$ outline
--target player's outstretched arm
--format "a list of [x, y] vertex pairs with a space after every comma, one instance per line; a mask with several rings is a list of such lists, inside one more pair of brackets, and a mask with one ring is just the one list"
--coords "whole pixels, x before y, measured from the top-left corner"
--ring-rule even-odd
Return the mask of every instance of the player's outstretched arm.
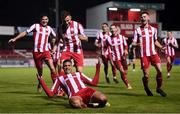
[[20, 33], [20, 34], [13, 38], [8, 41], [8, 43], [13, 43], [17, 41], [17, 40], [22, 38], [27, 35], [27, 32], [25, 31], [23, 32]]
[[49, 89], [46, 84], [42, 78], [42, 76], [37, 75], [38, 80], [39, 82], [42, 86], [42, 87], [48, 96], [49, 97], [53, 97], [54, 96], [54, 92]]

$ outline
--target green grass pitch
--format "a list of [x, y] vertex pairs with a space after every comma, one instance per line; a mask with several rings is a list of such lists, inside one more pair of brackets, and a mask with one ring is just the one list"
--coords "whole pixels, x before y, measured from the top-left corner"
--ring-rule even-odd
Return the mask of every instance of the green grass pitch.
[[[180, 66], [173, 66], [171, 74], [172, 77], [168, 79], [166, 77], [166, 69], [164, 64], [163, 67], [163, 80], [164, 78], [163, 87], [164, 91], [167, 93], [167, 97], [162, 97], [154, 91], [156, 91], [155, 71], [153, 67], [151, 67], [149, 86], [153, 92], [154, 96], [150, 97], [146, 95], [143, 89], [141, 78], [142, 78], [142, 72], [138, 64], [134, 73], [130, 66], [129, 68], [127, 77], [133, 88], [132, 90], [127, 90], [121, 79], [120, 80], [119, 72], [117, 72], [118, 79], [120, 83], [116, 85], [112, 80], [112, 76], [111, 69], [109, 69], [109, 72], [111, 84], [107, 84], [104, 79], [103, 64], [101, 67], [101, 72], [100, 81], [98, 87], [92, 87], [98, 90], [103, 92], [108, 98], [108, 102], [112, 105], [110, 107], [100, 108], [73, 109], [73, 108], [69, 106], [67, 96], [61, 97], [48, 98], [44, 92], [40, 94], [37, 93], [37, 89], [36, 68], [0, 68], [0, 113], [123, 113], [165, 113], [163, 112], [170, 113], [180, 113]], [[48, 68], [45, 67], [43, 73], [44, 71], [44, 78], [47, 83], [49, 87], [53, 84], [50, 78], [50, 74]], [[90, 77], [94, 76], [95, 67], [84, 67], [84, 73]]]

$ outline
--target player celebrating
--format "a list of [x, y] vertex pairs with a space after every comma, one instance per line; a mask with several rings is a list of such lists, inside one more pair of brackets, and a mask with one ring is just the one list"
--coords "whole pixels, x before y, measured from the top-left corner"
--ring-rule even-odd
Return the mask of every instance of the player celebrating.
[[[57, 75], [56, 71], [54, 67], [53, 63], [48, 46], [48, 39], [50, 35], [53, 35], [53, 37], [56, 37], [56, 35], [52, 28], [49, 26], [48, 25], [49, 19], [47, 15], [42, 15], [40, 18], [40, 23], [33, 24], [30, 28], [25, 31], [20, 33], [20, 34], [13, 38], [9, 40], [9, 43], [13, 43], [22, 38], [31, 32], [33, 32], [34, 44], [33, 56], [38, 73], [38, 75], [42, 76], [43, 70], [43, 60], [47, 64], [51, 72], [51, 77], [53, 81]], [[39, 84], [38, 85], [38, 91], [41, 92], [42, 90]]]
[[97, 84], [97, 80], [99, 77], [100, 68], [100, 64], [97, 64], [96, 67], [96, 74], [93, 80], [92, 81], [88, 81], [89, 79], [83, 73], [79, 72], [73, 73], [72, 70], [72, 64], [71, 60], [65, 60], [63, 63], [63, 70], [64, 68], [65, 75], [58, 77], [55, 82], [50, 91], [43, 80], [39, 75], [38, 77], [39, 81], [42, 85], [43, 88], [48, 96], [51, 97], [56, 93], [59, 86], [63, 88], [63, 90], [67, 93], [69, 100], [69, 102], [72, 107], [79, 108], [85, 108], [89, 106], [91, 106], [92, 103], [98, 103], [99, 108], [100, 107], [104, 107], [107, 101], [107, 97], [104, 94], [89, 87], [86, 87], [85, 84]]
[[110, 46], [112, 52], [111, 56], [112, 54], [112, 59], [113, 63], [115, 66], [120, 72], [121, 76], [121, 78], [125, 84], [127, 88], [128, 89], [132, 89], [131, 85], [129, 84], [127, 79], [126, 74], [122, 65], [122, 58], [123, 56], [128, 54], [127, 48], [127, 44], [125, 38], [125, 37], [120, 34], [117, 33], [117, 29], [118, 30], [116, 26], [117, 25], [112, 25], [111, 24], [110, 29], [112, 35], [107, 38], [107, 46]]
[[110, 82], [108, 75], [108, 62], [110, 61], [112, 69], [113, 75], [113, 81], [116, 83], [118, 83], [118, 81], [116, 77], [116, 69], [114, 65], [112, 64], [111, 57], [111, 51], [110, 47], [105, 46], [107, 39], [107, 37], [111, 35], [110, 31], [109, 33], [109, 28], [107, 23], [103, 23], [101, 24], [102, 30], [102, 32], [99, 32], [96, 40], [95, 41], [95, 46], [96, 46], [100, 49], [101, 53], [100, 51], [101, 55], [100, 56], [104, 65], [104, 69], [105, 77], [107, 83], [111, 83]]
[[153, 95], [148, 86], [149, 74], [150, 67], [150, 63], [154, 66], [157, 72], [156, 79], [157, 84], [156, 91], [158, 93], [165, 98], [166, 94], [161, 88], [162, 84], [162, 73], [161, 62], [159, 57], [155, 49], [155, 45], [160, 48], [163, 49], [164, 49], [162, 45], [158, 42], [157, 37], [157, 29], [149, 25], [149, 13], [147, 12], [143, 12], [142, 11], [140, 19], [141, 18], [142, 25], [136, 29], [135, 30], [134, 34], [133, 45], [140, 46], [141, 60], [141, 67], [143, 71], [144, 77], [143, 75], [142, 82], [143, 80], [144, 89], [146, 92], [148, 96], [153, 96]]
[[166, 48], [165, 52], [167, 61], [167, 78], [171, 77], [170, 76], [170, 72], [172, 68], [172, 64], [174, 60], [175, 56], [175, 52], [174, 48], [178, 48], [179, 47], [176, 39], [173, 37], [172, 32], [173, 31], [168, 31], [167, 33], [167, 37], [163, 39], [163, 44], [164, 44]]
[[63, 22], [61, 26], [60, 28], [59, 26], [59, 31], [58, 31], [60, 35], [57, 36], [61, 37], [58, 39], [62, 39], [64, 45], [64, 49], [63, 49], [61, 57], [61, 61], [68, 59], [73, 59], [75, 64], [76, 70], [77, 71], [82, 72], [83, 68], [83, 61], [84, 59], [83, 52], [81, 44], [81, 40], [83, 40], [87, 41], [88, 39], [88, 37], [84, 34], [84, 30], [82, 25], [79, 23], [75, 21], [73, 21], [70, 13], [66, 11], [63, 11], [61, 14], [61, 18]]

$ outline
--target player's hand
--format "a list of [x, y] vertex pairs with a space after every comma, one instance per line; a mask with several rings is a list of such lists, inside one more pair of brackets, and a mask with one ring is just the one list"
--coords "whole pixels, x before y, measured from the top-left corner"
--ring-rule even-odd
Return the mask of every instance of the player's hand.
[[16, 40], [13, 38], [8, 41], [9, 44], [13, 44]]
[[81, 41], [82, 40], [88, 41], [88, 38], [80, 34], [79, 33], [78, 37]]
[[166, 48], [165, 46], [161, 48], [161, 52], [165, 52]]
[[37, 74], [36, 73], [38, 80], [43, 78], [42, 77], [42, 76], [39, 75]]
[[126, 50], [124, 50], [124, 54], [125, 56], [128, 55], [128, 51]]

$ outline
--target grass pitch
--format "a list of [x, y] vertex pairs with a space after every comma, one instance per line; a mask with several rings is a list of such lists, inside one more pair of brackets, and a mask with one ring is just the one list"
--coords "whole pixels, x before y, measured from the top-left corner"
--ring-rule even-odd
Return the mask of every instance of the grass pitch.
[[[119, 84], [115, 84], [112, 80], [112, 76], [111, 69], [109, 69], [109, 72], [111, 84], [107, 84], [104, 79], [103, 64], [101, 70], [100, 82], [98, 87], [92, 87], [98, 90], [103, 92], [108, 98], [108, 102], [112, 105], [110, 107], [100, 108], [73, 109], [73, 108], [69, 106], [67, 96], [61, 97], [48, 98], [44, 92], [41, 94], [37, 93], [37, 89], [36, 68], [0, 68], [0, 113], [123, 113], [176, 113], [180, 112], [180, 67], [174, 65], [171, 73], [172, 77], [168, 79], [166, 77], [166, 72], [165, 65], [163, 65], [163, 75], [164, 81], [163, 86], [163, 90], [167, 93], [167, 97], [162, 97], [154, 91], [156, 91], [155, 71], [153, 67], [151, 67], [149, 86], [153, 92], [154, 96], [147, 96], [143, 89], [141, 78], [142, 78], [142, 72], [139, 65], [136, 66], [136, 70], [137, 71], [133, 72], [130, 66], [129, 68], [127, 77], [133, 88], [132, 90], [127, 90], [119, 75], [119, 71], [117, 73]], [[44, 68], [44, 79], [50, 88], [52, 82], [50, 78], [50, 74], [48, 68]], [[95, 67], [84, 67], [84, 73], [90, 77], [94, 76], [95, 71]]]

